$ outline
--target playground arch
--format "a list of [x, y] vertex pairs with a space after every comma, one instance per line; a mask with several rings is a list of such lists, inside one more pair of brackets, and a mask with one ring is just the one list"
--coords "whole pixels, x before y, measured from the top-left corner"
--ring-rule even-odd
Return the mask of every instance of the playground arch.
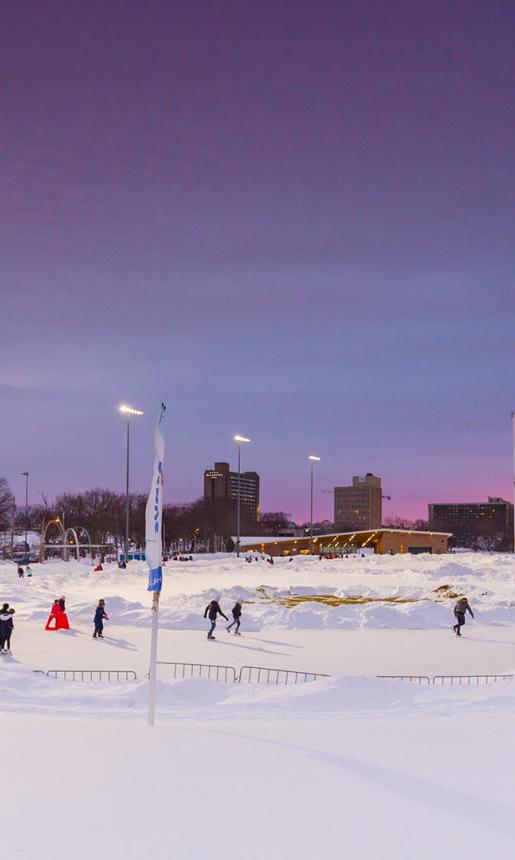
[[[73, 526], [65, 529], [59, 517], [50, 520], [42, 527], [40, 547], [40, 562], [44, 561], [45, 555], [47, 549], [57, 549], [61, 551], [63, 560], [68, 560], [70, 553], [75, 553], [75, 558], [78, 560], [82, 551], [89, 553], [90, 557], [93, 558], [93, 550], [98, 549], [102, 550], [105, 549], [104, 545], [93, 545], [88, 529], [84, 526]], [[47, 539], [48, 533], [53, 527], [57, 528], [61, 541], [54, 543], [47, 543]]]

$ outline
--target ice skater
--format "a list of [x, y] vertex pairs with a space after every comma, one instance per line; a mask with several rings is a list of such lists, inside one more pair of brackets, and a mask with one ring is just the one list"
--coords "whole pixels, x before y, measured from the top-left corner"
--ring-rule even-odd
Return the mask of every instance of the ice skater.
[[461, 627], [465, 625], [465, 613], [468, 611], [473, 619], [474, 615], [466, 597], [462, 597], [458, 599], [453, 611], [457, 622], [452, 628], [458, 637], [461, 637]]
[[103, 638], [103, 627], [104, 629], [103, 620], [110, 620], [105, 610], [105, 601], [102, 599], [99, 601], [95, 611], [94, 620], [94, 628], [93, 639], [99, 638]]
[[17, 570], [18, 576], [19, 578], [23, 578], [24, 576], [24, 570], [22, 566], [20, 565]]
[[10, 646], [12, 633], [14, 625], [13, 622], [13, 617], [15, 610], [11, 608], [8, 603], [4, 603], [0, 615], [0, 654], [5, 655], [11, 655], [11, 650]]
[[216, 626], [217, 616], [219, 613], [226, 621], [230, 620], [226, 616], [221, 609], [217, 600], [213, 599], [208, 605], [205, 610], [204, 614], [204, 618], [209, 617], [210, 623], [211, 621], [211, 626], [207, 636], [208, 640], [212, 640], [216, 638], [213, 635]]
[[232, 610], [233, 622], [226, 627], [227, 632], [230, 632], [232, 627], [236, 624], [235, 628], [234, 635], [241, 635], [239, 631], [240, 625], [240, 620], [242, 612], [242, 603], [238, 601], [235, 604]]

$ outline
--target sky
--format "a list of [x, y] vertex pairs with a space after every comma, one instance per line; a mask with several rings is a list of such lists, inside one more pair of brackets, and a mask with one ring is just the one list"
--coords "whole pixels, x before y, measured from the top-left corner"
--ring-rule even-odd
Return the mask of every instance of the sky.
[[21, 502], [24, 497], [23, 471], [30, 471], [30, 501], [97, 486], [124, 490], [125, 426], [117, 407], [124, 401], [145, 411], [132, 425], [131, 488], [145, 493], [151, 478], [153, 425], [162, 399], [167, 405], [166, 501], [190, 501], [202, 495], [203, 471], [218, 460], [236, 461], [235, 432], [253, 439], [243, 452], [243, 467], [260, 472], [262, 510], [284, 510], [300, 521], [309, 517], [309, 453], [320, 455], [315, 482], [315, 519], [332, 516], [332, 488], [370, 470], [384, 479], [384, 516], [426, 516], [428, 502], [476, 500], [512, 493], [511, 409], [515, 409], [514, 341], [515, 197], [515, 7], [511, 0], [337, 0], [205, 0], [132, 2], [6, 0], [1, 4], [0, 103], [0, 467]]

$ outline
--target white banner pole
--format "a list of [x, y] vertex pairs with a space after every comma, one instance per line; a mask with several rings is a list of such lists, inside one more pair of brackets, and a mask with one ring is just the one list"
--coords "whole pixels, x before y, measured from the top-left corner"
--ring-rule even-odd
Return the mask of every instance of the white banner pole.
[[158, 638], [158, 622], [160, 591], [153, 592], [152, 613], [151, 642], [150, 658], [149, 681], [148, 718], [148, 726], [154, 726], [155, 722], [156, 684], [156, 671]]
[[151, 488], [146, 508], [146, 558], [149, 569], [149, 579], [148, 590], [153, 592], [152, 609], [151, 641], [149, 675], [148, 721], [149, 726], [154, 726], [155, 722], [156, 690], [156, 672], [158, 645], [158, 628], [159, 602], [162, 585], [162, 517], [163, 495], [163, 465], [165, 444], [161, 426], [166, 410], [165, 404], [161, 404], [161, 408], [154, 436], [155, 457]]

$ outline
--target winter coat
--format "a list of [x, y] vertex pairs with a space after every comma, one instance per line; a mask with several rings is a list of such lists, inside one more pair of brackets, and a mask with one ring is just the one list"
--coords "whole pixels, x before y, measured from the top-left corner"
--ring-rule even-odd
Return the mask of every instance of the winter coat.
[[242, 607], [241, 603], [237, 602], [233, 608], [232, 611], [232, 615], [234, 619], [240, 618], [242, 613]]
[[63, 613], [64, 611], [65, 613], [65, 600], [64, 598], [60, 598], [59, 601], [59, 605]]
[[219, 614], [228, 621], [227, 616], [223, 613], [217, 601], [213, 600], [208, 605], [205, 610], [204, 615], [204, 619], [208, 616], [211, 621], [215, 621], [218, 614]]
[[108, 617], [105, 611], [103, 606], [97, 606], [95, 612], [94, 619], [93, 619], [95, 624], [100, 624], [104, 620], [108, 620]]
[[467, 598], [459, 598], [455, 606], [454, 611], [455, 614], [464, 614], [467, 610], [474, 619], [474, 616], [470, 606]]
[[9, 610], [6, 612], [2, 612], [0, 615], [0, 634], [5, 637], [9, 637], [12, 631], [14, 626], [12, 617], [14, 613], [14, 610]]

